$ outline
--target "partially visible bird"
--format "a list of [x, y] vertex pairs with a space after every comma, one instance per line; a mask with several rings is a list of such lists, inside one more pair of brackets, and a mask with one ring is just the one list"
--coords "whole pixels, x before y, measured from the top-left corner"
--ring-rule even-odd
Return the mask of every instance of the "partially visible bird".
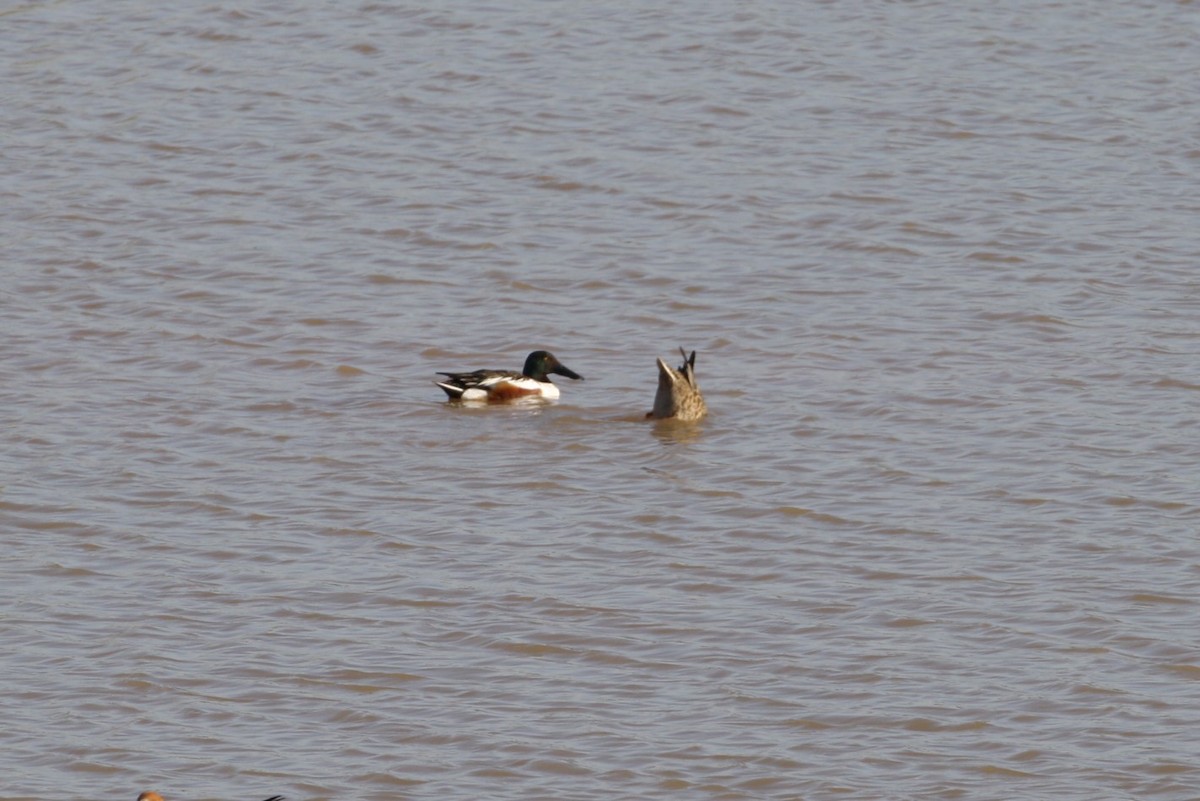
[[657, 359], [659, 374], [658, 386], [653, 409], [646, 417], [656, 419], [674, 419], [680, 421], [695, 421], [704, 417], [707, 412], [706, 404], [697, 385], [694, 366], [696, 354], [694, 350], [689, 355], [680, 347], [684, 362], [678, 369], [673, 369], [661, 358]]
[[483, 369], [462, 373], [440, 372], [447, 380], [433, 382], [443, 389], [451, 400], [501, 402], [530, 397], [556, 399], [560, 397], [559, 388], [549, 381], [548, 374], [553, 373], [577, 380], [583, 380], [582, 376], [567, 368], [552, 354], [547, 351], [535, 351], [528, 355], [522, 372]]
[[[140, 794], [137, 801], [165, 801], [159, 793], [152, 791], [147, 791]], [[284, 796], [280, 795], [275, 795], [264, 800], [267, 801], [284, 801]]]

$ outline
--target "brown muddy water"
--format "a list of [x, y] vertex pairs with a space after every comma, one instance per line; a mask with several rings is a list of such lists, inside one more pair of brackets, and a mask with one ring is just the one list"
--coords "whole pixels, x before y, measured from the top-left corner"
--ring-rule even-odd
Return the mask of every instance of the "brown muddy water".
[[[214, 799], [666, 799], [1200, 799], [1200, 469], [1200, 200], [1200, 30], [1191, 3], [677, 3], [655, 9], [600, 3], [266, 3], [27, 3], [0, 10], [4, 118], [0, 378], [0, 799], [118, 799], [156, 788], [171, 801]], [[556, 403], [486, 408], [450, 407], [432, 381], [435, 371], [518, 366], [540, 347], [583, 375]], [[693, 347], [710, 414], [699, 426], [647, 424], [660, 355], [672, 360]]]

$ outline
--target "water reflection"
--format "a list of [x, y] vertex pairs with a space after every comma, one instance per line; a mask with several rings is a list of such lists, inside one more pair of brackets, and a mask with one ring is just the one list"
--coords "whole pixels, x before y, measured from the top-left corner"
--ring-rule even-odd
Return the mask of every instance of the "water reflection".
[[676, 445], [693, 443], [700, 440], [703, 436], [708, 423], [707, 419], [703, 421], [682, 421], [673, 419], [651, 421], [649, 425], [653, 436], [664, 444]]

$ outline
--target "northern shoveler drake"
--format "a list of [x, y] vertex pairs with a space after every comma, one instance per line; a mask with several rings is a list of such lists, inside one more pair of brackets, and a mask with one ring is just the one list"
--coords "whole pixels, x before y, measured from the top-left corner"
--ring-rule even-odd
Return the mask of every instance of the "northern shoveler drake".
[[546, 351], [535, 351], [528, 355], [522, 372], [482, 369], [471, 372], [459, 373], [439, 372], [446, 380], [433, 382], [445, 391], [451, 400], [502, 402], [523, 398], [533, 398], [556, 399], [560, 397], [559, 388], [549, 381], [548, 374], [553, 373], [581, 381], [583, 377], [566, 367], [552, 354]]
[[[159, 793], [152, 791], [147, 791], [140, 794], [137, 801], [165, 801]], [[267, 801], [284, 801], [284, 797], [280, 795], [276, 795], [264, 800]]]
[[695, 350], [689, 355], [680, 347], [684, 362], [677, 370], [672, 368], [661, 358], [657, 359], [659, 374], [658, 386], [653, 409], [646, 417], [656, 419], [673, 419], [681, 421], [695, 421], [704, 417], [708, 411], [696, 381], [694, 364], [696, 355]]

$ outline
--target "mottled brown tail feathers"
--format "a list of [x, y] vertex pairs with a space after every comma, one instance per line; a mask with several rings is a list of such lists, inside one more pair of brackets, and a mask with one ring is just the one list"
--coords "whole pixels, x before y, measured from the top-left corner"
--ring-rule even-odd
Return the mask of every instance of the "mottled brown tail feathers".
[[660, 375], [653, 409], [647, 416], [656, 419], [673, 419], [681, 421], [694, 421], [706, 416], [707, 407], [698, 387], [695, 372], [695, 358], [697, 353], [693, 350], [689, 355], [684, 349], [680, 348], [683, 364], [677, 369], [672, 369], [662, 358], [656, 359]]

